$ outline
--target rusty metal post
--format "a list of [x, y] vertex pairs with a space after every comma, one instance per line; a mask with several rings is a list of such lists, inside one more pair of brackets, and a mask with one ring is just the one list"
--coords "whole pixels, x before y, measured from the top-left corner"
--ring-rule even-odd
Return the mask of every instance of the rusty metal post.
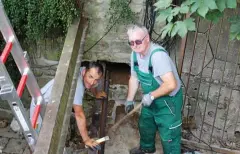
[[[188, 33], [187, 32], [186, 36], [181, 39], [180, 54], [180, 58], [178, 64], [178, 72], [180, 78], [181, 76], [183, 64], [185, 53], [186, 46], [187, 42]], [[190, 14], [187, 14], [185, 18], [186, 19], [190, 17]], [[177, 0], [176, 4], [178, 1], [179, 0]]]
[[[104, 91], [106, 92], [107, 96], [104, 100], [102, 104], [101, 118], [100, 125], [100, 138], [105, 136], [105, 131], [107, 116], [108, 101], [109, 85], [109, 76], [110, 74], [108, 70], [107, 71], [107, 67], [105, 67], [105, 71], [104, 86]], [[105, 143], [102, 143], [101, 146], [101, 150], [97, 153], [100, 154], [104, 154]]]
[[181, 76], [182, 70], [185, 53], [185, 51], [187, 40], [187, 38], [188, 32], [185, 37], [181, 39], [180, 54], [180, 58], [178, 64], [178, 72], [180, 78]]

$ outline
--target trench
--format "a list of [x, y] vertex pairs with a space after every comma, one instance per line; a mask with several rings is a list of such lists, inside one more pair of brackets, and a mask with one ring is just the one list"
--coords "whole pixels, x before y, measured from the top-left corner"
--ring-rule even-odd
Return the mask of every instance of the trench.
[[[117, 122], [126, 115], [125, 112], [125, 108], [124, 104], [127, 94], [128, 81], [130, 76], [130, 68], [128, 64], [123, 63], [103, 62], [107, 71], [109, 72], [109, 78], [108, 101], [106, 115], [106, 124], [104, 128], [104, 135], [110, 137], [110, 140], [105, 142], [104, 150], [101, 150], [100, 154], [116, 154], [114, 153], [124, 154], [129, 153], [129, 150], [135, 147], [139, 146], [138, 119], [139, 115], [139, 111], [135, 113], [129, 118], [124, 121], [114, 132], [109, 132], [110, 128]], [[88, 129], [90, 137], [97, 138], [101, 135], [101, 123], [105, 123], [101, 119], [101, 114], [103, 111], [102, 104], [103, 102], [94, 99], [88, 91], [85, 94], [83, 106], [85, 114], [87, 118], [88, 125]], [[85, 149], [81, 138], [76, 125], [74, 117], [72, 115], [70, 122], [70, 130], [67, 138], [66, 145], [67, 153], [92, 153]], [[161, 146], [159, 136], [157, 136], [156, 142], [157, 151], [161, 151]], [[136, 104], [140, 103], [141, 93], [139, 90], [136, 97]]]

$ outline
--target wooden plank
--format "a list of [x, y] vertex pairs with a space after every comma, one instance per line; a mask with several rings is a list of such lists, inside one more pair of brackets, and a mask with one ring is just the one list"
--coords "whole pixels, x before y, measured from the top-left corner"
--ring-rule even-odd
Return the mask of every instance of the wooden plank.
[[55, 81], [53, 86], [50, 103], [47, 106], [42, 126], [36, 146], [33, 154], [57, 154], [58, 147], [61, 141], [61, 133], [63, 126], [64, 116], [72, 111], [66, 110], [71, 87], [75, 69], [78, 52], [80, 48], [80, 43], [83, 30], [86, 19], [82, 17], [81, 19], [77, 18], [69, 28], [67, 34], [59, 63], [55, 77]]
[[182, 139], [182, 144], [186, 146], [187, 147], [195, 149], [205, 150], [212, 151], [223, 154], [240, 154], [240, 151], [228, 149], [226, 148], [221, 148], [213, 145], [209, 145], [209, 146], [205, 144], [192, 141], [186, 140], [187, 139]]

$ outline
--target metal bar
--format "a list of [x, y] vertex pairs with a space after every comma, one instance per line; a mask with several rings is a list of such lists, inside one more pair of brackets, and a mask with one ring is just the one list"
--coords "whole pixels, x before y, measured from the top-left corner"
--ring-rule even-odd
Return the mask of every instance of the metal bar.
[[183, 37], [181, 41], [180, 52], [180, 58], [178, 64], [178, 73], [180, 77], [181, 77], [183, 65], [184, 60], [185, 52], [187, 41], [187, 40], [188, 32], [184, 38]]
[[[107, 69], [107, 67], [105, 67], [105, 78], [104, 91], [106, 92], [107, 96], [104, 100], [104, 102], [102, 104], [101, 118], [100, 127], [100, 138], [105, 136], [105, 131], [106, 123], [107, 115], [108, 101], [109, 85], [109, 81], [110, 73]], [[99, 154], [104, 154], [105, 143], [104, 143], [102, 144], [101, 145], [101, 152], [100, 150]]]
[[[235, 133], [238, 121], [240, 113], [239, 112], [240, 108], [240, 104], [238, 110], [237, 114], [237, 118], [235, 124], [234, 133]], [[239, 67], [238, 64], [238, 63], [240, 60], [240, 51], [239, 49], [238, 58], [238, 59], [236, 63], [235, 73], [235, 77], [236, 77], [237, 68]], [[234, 77], [233, 83], [235, 80], [235, 79]], [[230, 98], [230, 100], [231, 100], [231, 99]]]
[[2, 53], [1, 58], [2, 62], [5, 63], [7, 59], [7, 56], [8, 58], [10, 51], [11, 53], [12, 45], [13, 45], [12, 41], [9, 41], [6, 45]]
[[[223, 130], [222, 137], [221, 138], [223, 139], [225, 131], [225, 130], [227, 123], [227, 119], [229, 112], [229, 107], [231, 103], [230, 100], [231, 102], [232, 97], [232, 93], [233, 89], [231, 89], [230, 93], [230, 97], [228, 101], [226, 102], [228, 102], [227, 111], [225, 118]], [[235, 80], [237, 73], [238, 66], [238, 62], [240, 59], [240, 49], [239, 49], [236, 63], [235, 64], [234, 78], [231, 85], [234, 85]], [[238, 111], [237, 109], [235, 113], [239, 114], [236, 116], [240, 116], [239, 115], [240, 105]], [[234, 131], [234, 133], [236, 129], [235, 127]]]
[[[185, 37], [181, 39], [180, 54], [180, 58], [178, 64], [178, 73], [180, 77], [181, 77], [183, 65], [184, 60], [185, 52], [187, 42], [188, 32]], [[175, 0], [174, 4], [175, 2], [175, 4], [179, 2]], [[187, 19], [189, 17], [189, 13], [186, 17]]]
[[[203, 59], [202, 64], [201, 71], [199, 75], [200, 75], [200, 79], [202, 78], [202, 74], [204, 67], [207, 50], [207, 47], [209, 39], [210, 31], [212, 25], [212, 21], [209, 25], [209, 28], [207, 32], [207, 37], [205, 46], [205, 50]], [[196, 112], [196, 108], [199, 104], [198, 100], [200, 85], [201, 85], [201, 79], [200, 82], [197, 89], [196, 104], [193, 114], [194, 113]], [[188, 116], [187, 117], [188, 119]]]
[[192, 62], [193, 64], [193, 59], [195, 51], [197, 38], [198, 34], [198, 30], [197, 32], [199, 26], [200, 20], [199, 16], [198, 18], [197, 23], [197, 29], [195, 33], [194, 39], [193, 43], [194, 42], [193, 44], [192, 55], [190, 67], [188, 74], [188, 78], [187, 83], [185, 89], [186, 87], [185, 92], [184, 101], [183, 108], [185, 106], [186, 98], [188, 92], [189, 82], [191, 72]]
[[[212, 140], [214, 128], [216, 120], [216, 117], [217, 115], [219, 102], [221, 90], [222, 90], [222, 86], [221, 85], [218, 93], [218, 98], [215, 111], [213, 123], [210, 137], [210, 145], [212, 142]], [[223, 71], [224, 69], [225, 71], [227, 59], [227, 56], [225, 56], [224, 65]], [[228, 39], [227, 53], [225, 54], [228, 55], [230, 43]], [[220, 81], [221, 82], [223, 82], [224, 77], [224, 70], [223, 72], [222, 77]], [[223, 131], [224, 133], [224, 130]]]
[[[210, 82], [208, 89], [207, 99], [205, 105], [203, 119], [200, 131], [199, 143], [200, 141], [202, 136], [203, 126], [205, 120], [205, 116], [207, 107], [209, 94], [211, 85], [211, 84]], [[219, 35], [218, 36], [216, 49], [213, 60], [213, 69], [212, 70], [210, 79], [212, 79], [213, 72], [214, 68], [215, 60], [217, 53], [218, 46], [219, 44], [219, 40], [222, 29], [223, 18], [221, 19], [220, 28]]]

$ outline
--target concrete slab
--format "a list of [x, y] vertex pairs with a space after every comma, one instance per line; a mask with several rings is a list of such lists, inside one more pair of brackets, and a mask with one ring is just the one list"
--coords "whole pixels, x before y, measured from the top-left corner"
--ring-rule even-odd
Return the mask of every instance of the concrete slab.
[[21, 135], [17, 133], [14, 133], [9, 126], [5, 128], [1, 128], [0, 131], [0, 137], [11, 138], [17, 139], [22, 137], [21, 136]]
[[0, 150], [3, 150], [7, 144], [9, 140], [8, 138], [2, 138], [4, 137], [0, 138]]
[[10, 140], [6, 147], [3, 151], [3, 152], [7, 153], [16, 154], [23, 153], [25, 149], [27, 146], [27, 144], [25, 140], [17, 139], [10, 139]]

